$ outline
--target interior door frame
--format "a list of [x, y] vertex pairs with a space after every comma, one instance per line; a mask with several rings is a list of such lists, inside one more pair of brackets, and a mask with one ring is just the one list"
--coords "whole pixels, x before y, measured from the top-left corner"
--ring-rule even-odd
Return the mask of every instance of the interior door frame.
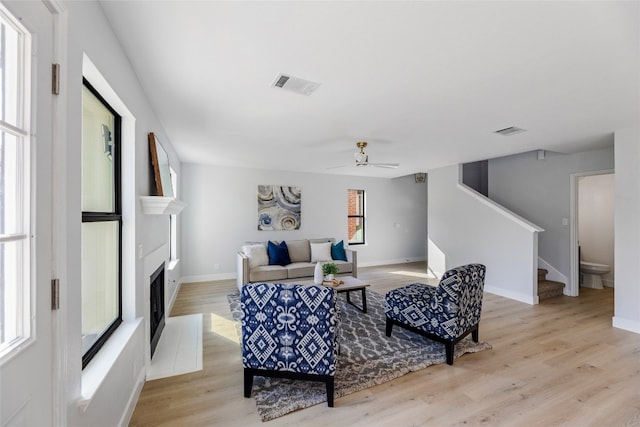
[[579, 296], [579, 262], [578, 239], [579, 235], [578, 228], [578, 186], [579, 178], [587, 176], [591, 176], [611, 174], [616, 174], [614, 169], [579, 172], [570, 174], [570, 271], [569, 296], [575, 297]]
[[52, 175], [51, 262], [51, 277], [59, 280], [58, 294], [59, 308], [51, 311], [52, 335], [52, 371], [53, 384], [52, 397], [54, 425], [62, 426], [67, 425], [68, 381], [66, 373], [68, 369], [67, 362], [68, 358], [67, 345], [68, 340], [67, 327], [67, 308], [64, 303], [68, 300], [66, 290], [67, 277], [67, 221], [67, 143], [67, 93], [66, 83], [68, 56], [67, 48], [68, 38], [68, 12], [66, 7], [60, 0], [41, 0], [52, 15], [54, 26], [52, 59], [54, 63], [60, 64], [58, 72], [58, 93], [53, 96], [52, 113]]

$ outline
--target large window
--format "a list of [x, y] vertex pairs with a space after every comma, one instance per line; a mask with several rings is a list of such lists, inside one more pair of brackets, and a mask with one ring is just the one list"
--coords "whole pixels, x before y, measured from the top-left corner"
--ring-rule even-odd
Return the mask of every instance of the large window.
[[82, 277], [82, 332], [83, 368], [87, 365], [122, 321], [121, 253], [122, 229], [120, 178], [120, 136], [121, 118], [85, 79], [82, 94], [82, 224], [81, 235], [82, 257], [81, 261]]
[[30, 235], [31, 215], [29, 202], [31, 197], [30, 178], [30, 71], [29, 67], [30, 49], [30, 34], [0, 5], [0, 267], [0, 357], [5, 357], [31, 336], [31, 279], [30, 275], [31, 259]]
[[348, 240], [349, 245], [365, 244], [365, 194], [364, 190], [348, 189]]

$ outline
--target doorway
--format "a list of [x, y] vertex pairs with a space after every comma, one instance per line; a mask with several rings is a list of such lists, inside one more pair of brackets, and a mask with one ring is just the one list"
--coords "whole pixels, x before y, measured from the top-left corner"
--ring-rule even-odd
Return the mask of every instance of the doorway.
[[[611, 266], [611, 275], [613, 270], [613, 241], [614, 237], [613, 226], [613, 207], [615, 200], [615, 187], [613, 183], [614, 169], [571, 174], [570, 178], [571, 194], [570, 212], [571, 272], [569, 292], [569, 296], [579, 296], [580, 288], [580, 258], [590, 261]], [[588, 194], [588, 198], [581, 203], [580, 195], [582, 186], [583, 200], [586, 188], [598, 194]], [[582, 239], [586, 245], [581, 252], [580, 246], [581, 232], [580, 221], [583, 221], [582, 232]], [[605, 281], [611, 280], [611, 276], [606, 274]], [[585, 207], [585, 203], [590, 203], [591, 207]], [[583, 211], [581, 216], [581, 206]]]

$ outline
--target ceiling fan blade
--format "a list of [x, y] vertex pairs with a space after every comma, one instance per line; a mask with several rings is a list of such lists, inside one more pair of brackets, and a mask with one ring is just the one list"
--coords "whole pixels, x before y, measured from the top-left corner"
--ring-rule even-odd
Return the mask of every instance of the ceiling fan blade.
[[390, 168], [394, 169], [399, 167], [399, 164], [395, 163], [367, 163], [370, 165], [376, 167], [386, 168]]

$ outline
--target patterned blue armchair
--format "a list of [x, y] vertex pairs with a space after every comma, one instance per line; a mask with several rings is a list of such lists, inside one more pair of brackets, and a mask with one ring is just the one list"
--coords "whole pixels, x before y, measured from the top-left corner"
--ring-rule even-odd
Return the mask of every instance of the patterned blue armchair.
[[336, 304], [337, 294], [334, 288], [322, 286], [289, 284], [250, 283], [241, 287], [241, 307], [244, 315], [241, 322], [242, 334], [242, 357], [244, 369], [244, 396], [250, 398], [254, 375], [273, 377], [319, 381], [326, 382], [328, 407], [333, 407], [334, 395], [334, 377], [336, 370], [338, 311]]
[[473, 341], [478, 342], [478, 334], [481, 312], [486, 266], [479, 264], [470, 264], [448, 270], [442, 277], [437, 287], [416, 283], [390, 291], [386, 295], [385, 311], [386, 315], [386, 335], [390, 336], [394, 324], [418, 333], [434, 340], [445, 344], [446, 358], [449, 365], [453, 365], [454, 345], [471, 332]]

